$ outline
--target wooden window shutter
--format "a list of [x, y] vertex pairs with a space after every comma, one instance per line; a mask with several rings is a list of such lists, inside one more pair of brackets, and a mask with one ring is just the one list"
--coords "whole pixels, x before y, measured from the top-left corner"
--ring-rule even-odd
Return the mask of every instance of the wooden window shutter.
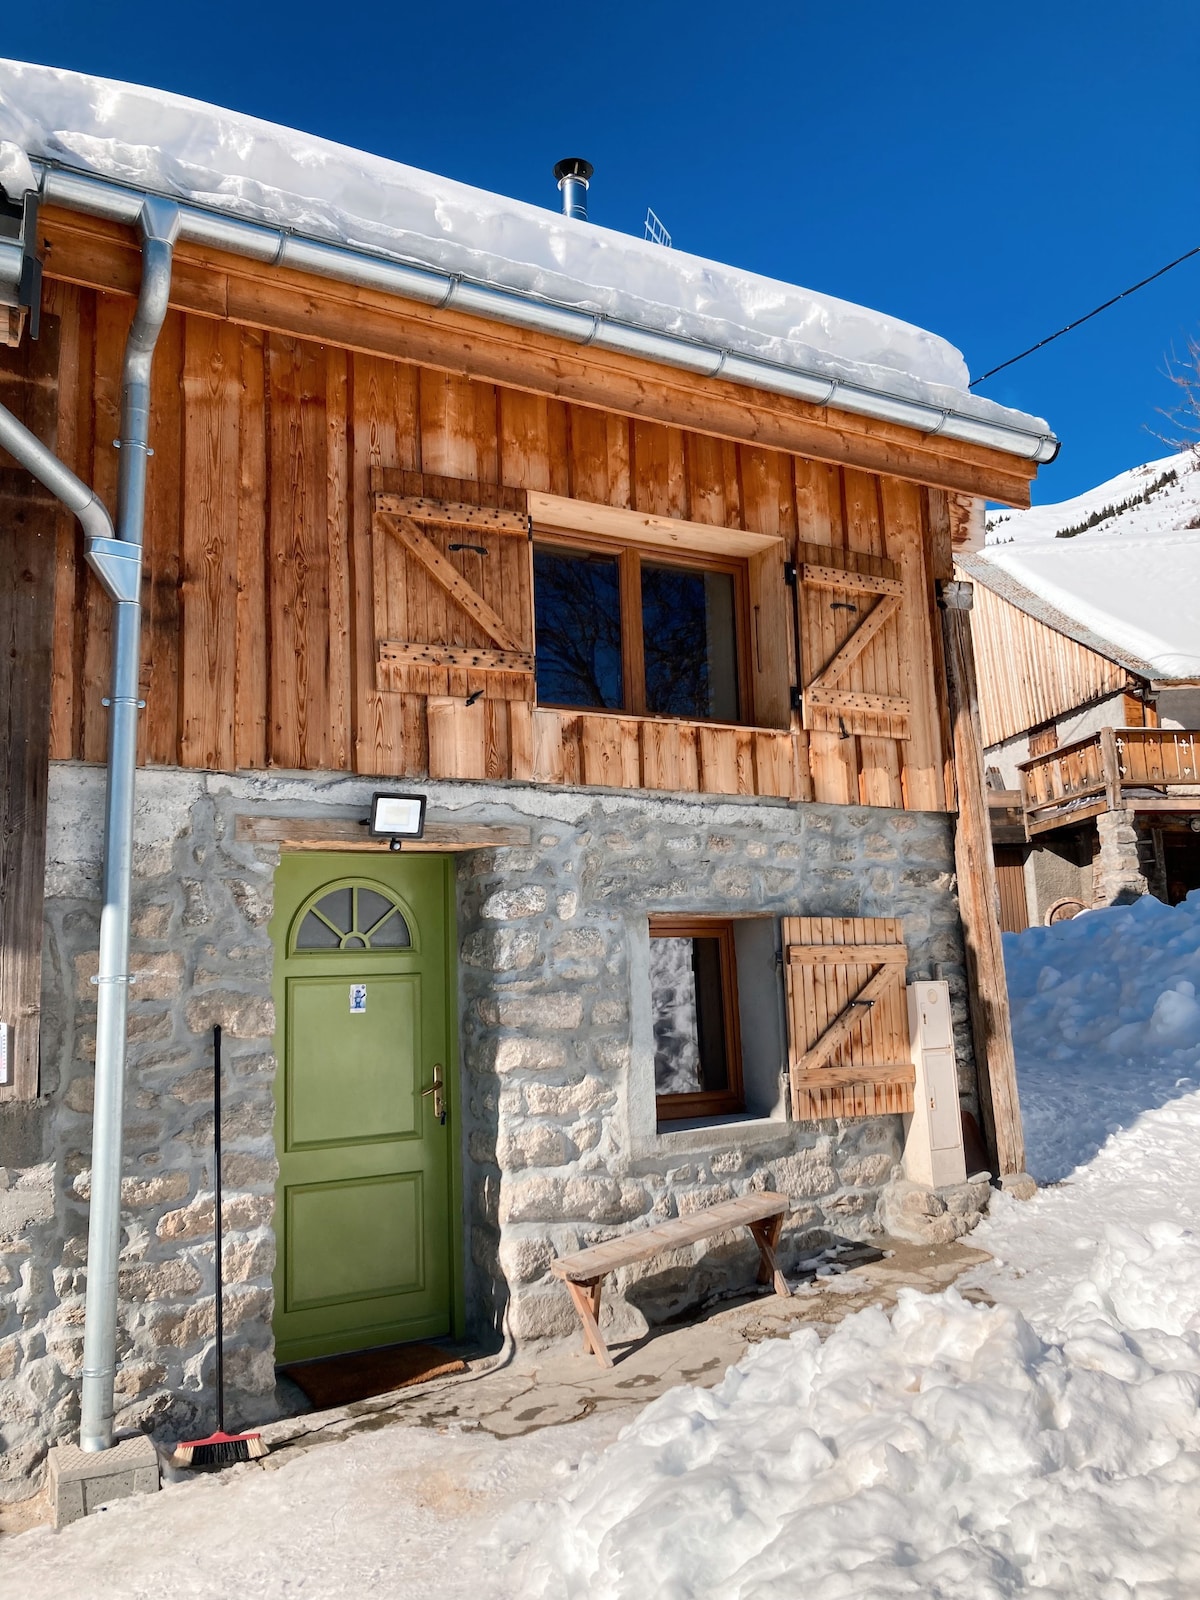
[[904, 739], [910, 736], [909, 665], [902, 607], [904, 592], [899, 566], [886, 559], [828, 547], [800, 545], [798, 563], [804, 727], [810, 731]]
[[791, 602], [784, 575], [784, 546], [781, 542], [770, 549], [751, 555], [747, 564], [751, 633], [749, 644], [753, 705], [748, 719], [759, 727], [785, 729], [791, 728], [792, 643]]
[[907, 958], [899, 918], [782, 918], [793, 1115], [798, 1121], [912, 1112], [915, 1074], [910, 1043], [905, 985]]
[[532, 550], [526, 492], [503, 487], [400, 470], [382, 469], [372, 472], [375, 623], [379, 690], [533, 701], [534, 695]]

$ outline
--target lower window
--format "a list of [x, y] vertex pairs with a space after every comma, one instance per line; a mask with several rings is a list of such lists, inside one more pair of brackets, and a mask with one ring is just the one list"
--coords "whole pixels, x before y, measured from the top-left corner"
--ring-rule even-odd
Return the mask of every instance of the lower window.
[[744, 1109], [736, 955], [733, 922], [707, 918], [654, 917], [650, 922], [650, 983], [653, 1017], [657, 1111], [659, 1122], [740, 1112]]

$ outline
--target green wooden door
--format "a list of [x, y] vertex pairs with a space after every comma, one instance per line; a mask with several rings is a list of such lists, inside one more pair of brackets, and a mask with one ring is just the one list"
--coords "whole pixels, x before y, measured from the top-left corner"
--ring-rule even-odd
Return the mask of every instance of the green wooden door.
[[276, 1144], [280, 1169], [276, 1207], [275, 1356], [282, 1363], [448, 1333], [452, 1316], [450, 1127], [436, 1115], [435, 1072], [444, 1080], [447, 1112], [453, 1095], [449, 1017], [448, 860], [434, 855], [350, 857], [330, 854], [284, 855], [276, 877], [275, 939], [277, 1028]]

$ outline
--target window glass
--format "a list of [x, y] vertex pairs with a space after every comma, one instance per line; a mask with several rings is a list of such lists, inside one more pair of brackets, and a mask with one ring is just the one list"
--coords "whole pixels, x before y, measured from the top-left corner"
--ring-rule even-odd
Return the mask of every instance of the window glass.
[[739, 717], [735, 628], [735, 585], [731, 573], [662, 566], [642, 561], [642, 606], [647, 711], [652, 714], [736, 722]]
[[536, 687], [539, 701], [552, 705], [622, 709], [625, 700], [622, 668], [619, 571], [616, 558], [535, 546], [534, 571], [536, 646]]
[[346, 885], [329, 891], [307, 912], [300, 925], [295, 944], [296, 951], [392, 949], [411, 947], [411, 934], [406, 920], [392, 899], [367, 887]]
[[650, 979], [653, 1010], [656, 1091], [659, 1096], [721, 1092], [729, 1087], [724, 1014], [720, 939], [714, 937], [653, 937], [650, 942]]

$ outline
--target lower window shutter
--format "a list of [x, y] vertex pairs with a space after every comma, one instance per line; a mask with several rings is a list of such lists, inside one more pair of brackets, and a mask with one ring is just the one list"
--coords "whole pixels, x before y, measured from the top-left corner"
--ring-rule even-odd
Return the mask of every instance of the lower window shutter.
[[530, 527], [526, 491], [387, 468], [372, 473], [377, 687], [381, 690], [433, 696], [462, 696], [531, 701], [535, 698]]
[[798, 1121], [912, 1112], [915, 1075], [910, 1042], [905, 984], [907, 957], [899, 918], [782, 918], [789, 1041], [789, 1064], [793, 1114]]
[[801, 619], [801, 677], [804, 726], [809, 731], [907, 740], [910, 733], [911, 708], [908, 693], [907, 637], [903, 623], [904, 588], [897, 563], [829, 547], [802, 545], [798, 567]]

